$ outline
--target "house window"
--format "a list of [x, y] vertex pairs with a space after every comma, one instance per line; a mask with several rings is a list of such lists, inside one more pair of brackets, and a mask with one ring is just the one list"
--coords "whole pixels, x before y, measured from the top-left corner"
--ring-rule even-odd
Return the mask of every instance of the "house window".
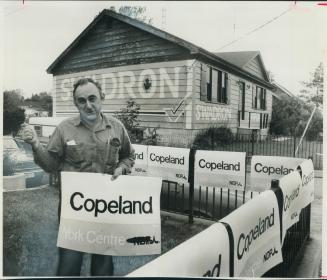
[[227, 89], [228, 77], [227, 73], [221, 71], [213, 68], [206, 65], [202, 65], [201, 70], [201, 89], [200, 100], [209, 102], [218, 103], [222, 103], [227, 104], [228, 100], [227, 93]]
[[269, 115], [267, 114], [261, 114], [260, 117], [260, 129], [263, 129], [268, 128], [268, 119]]
[[260, 109], [265, 110], [266, 108], [266, 89], [262, 88], [263, 87], [255, 86], [257, 87], [253, 87], [253, 93], [252, 91], [253, 96], [252, 101], [252, 107], [255, 109]]

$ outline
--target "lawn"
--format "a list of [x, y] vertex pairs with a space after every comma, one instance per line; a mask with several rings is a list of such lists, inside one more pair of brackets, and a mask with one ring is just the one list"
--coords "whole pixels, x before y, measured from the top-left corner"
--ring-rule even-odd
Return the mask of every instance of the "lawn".
[[[55, 276], [58, 259], [58, 254], [56, 245], [58, 224], [57, 214], [58, 200], [58, 190], [53, 187], [46, 187], [42, 189], [31, 189], [22, 191], [10, 192], [4, 192], [3, 197], [3, 272], [4, 276]], [[161, 216], [162, 230], [162, 253], [164, 253], [208, 227], [213, 222], [201, 221], [196, 218], [194, 224], [190, 225], [186, 216], [173, 215], [163, 211]], [[159, 255], [153, 256], [127, 257], [114, 257], [115, 271], [115, 275], [125, 275], [153, 259]], [[90, 255], [85, 254], [81, 275], [89, 276]]]

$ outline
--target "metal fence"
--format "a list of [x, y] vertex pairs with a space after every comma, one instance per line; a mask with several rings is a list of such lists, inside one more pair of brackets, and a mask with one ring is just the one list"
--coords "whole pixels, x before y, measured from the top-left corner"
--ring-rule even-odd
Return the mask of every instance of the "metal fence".
[[[161, 196], [161, 209], [169, 212], [180, 213], [189, 216], [189, 222], [193, 222], [193, 217], [195, 217], [218, 221], [260, 193], [252, 191], [242, 191], [213, 187], [195, 187], [189, 184], [181, 185], [174, 182], [164, 181]], [[265, 277], [287, 277], [292, 275], [305, 244], [305, 241], [310, 237], [311, 205], [309, 205], [301, 211], [299, 221], [287, 230], [282, 248], [283, 262], [273, 268], [264, 274]], [[281, 205], [280, 199], [283, 200], [282, 195], [276, 196], [279, 201], [279, 205]]]
[[204, 135], [206, 136], [199, 140], [195, 139], [195, 143], [188, 135], [183, 136], [177, 135], [165, 135], [165, 141], [159, 144], [174, 147], [196, 148], [202, 150], [219, 150], [224, 151], [247, 152], [247, 164], [250, 164], [250, 162], [252, 155], [283, 156], [286, 157], [311, 158], [316, 170], [322, 170], [323, 166], [323, 139], [311, 140], [304, 138], [296, 153], [296, 149], [300, 141], [300, 137], [292, 136], [285, 136], [267, 135], [265, 136], [253, 134], [223, 134], [216, 133], [212, 130]]

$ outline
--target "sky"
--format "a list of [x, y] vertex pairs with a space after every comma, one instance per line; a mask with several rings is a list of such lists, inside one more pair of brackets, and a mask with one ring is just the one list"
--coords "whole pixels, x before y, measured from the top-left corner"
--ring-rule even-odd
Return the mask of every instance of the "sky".
[[[274, 79], [296, 95], [303, 87], [300, 82], [310, 80], [310, 75], [327, 54], [327, 36], [322, 31], [327, 25], [327, 6], [318, 6], [316, 2], [303, 2], [295, 1], [273, 2], [268, 1], [254, 2], [249, 1], [237, 2], [228, 1], [196, 2], [177, 1], [159, 2], [144, 1], [130, 2], [125, 1], [123, 5], [132, 5], [145, 6], [147, 16], [153, 19], [153, 25], [210, 51], [247, 51], [260, 50], [266, 69], [273, 73]], [[2, 10], [0, 23], [3, 27], [4, 39], [1, 43], [3, 47], [3, 86], [4, 90], [21, 89], [25, 97], [44, 91], [50, 92], [52, 88], [52, 75], [45, 73], [48, 67], [104, 8], [117, 7], [121, 6], [123, 2], [115, 1], [25, 1], [0, 2]], [[228, 46], [222, 47], [234, 41], [236, 41]]]

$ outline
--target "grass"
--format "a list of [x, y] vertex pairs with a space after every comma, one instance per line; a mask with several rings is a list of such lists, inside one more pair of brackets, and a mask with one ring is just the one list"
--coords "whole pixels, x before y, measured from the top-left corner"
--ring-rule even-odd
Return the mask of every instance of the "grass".
[[[4, 192], [3, 199], [3, 276], [54, 276], [56, 271], [58, 259], [58, 254], [56, 245], [58, 226], [57, 212], [59, 194], [57, 189], [53, 187], [47, 187], [43, 189], [18, 191], [16, 192]], [[162, 212], [161, 222], [162, 224], [162, 253], [165, 253], [184, 241], [208, 227], [209, 223], [201, 223], [197, 220], [193, 225], [188, 224], [187, 216], [183, 217], [172, 215]], [[138, 267], [143, 265], [159, 255], [153, 256], [125, 257], [114, 257], [115, 271], [115, 275], [126, 275]], [[89, 276], [90, 255], [86, 254], [84, 260], [81, 275]]]

